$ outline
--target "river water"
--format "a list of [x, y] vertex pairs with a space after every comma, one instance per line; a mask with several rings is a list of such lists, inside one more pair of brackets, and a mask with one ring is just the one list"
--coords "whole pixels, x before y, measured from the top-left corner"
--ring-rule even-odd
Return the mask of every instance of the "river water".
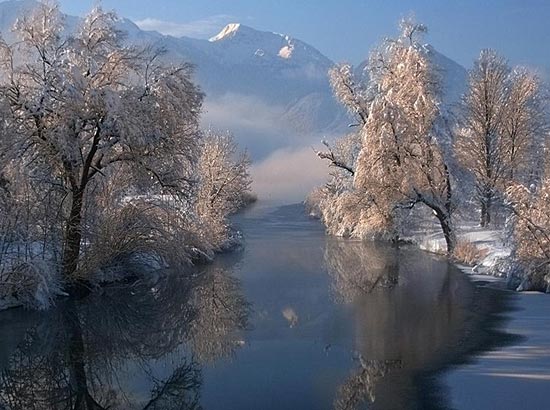
[[63, 300], [49, 312], [34, 312], [16, 309], [0, 313], [0, 409], [272, 409], [448, 409], [448, 394], [439, 374], [451, 365], [466, 362], [471, 356], [506, 342], [507, 336], [495, 331], [508, 304], [506, 293], [474, 285], [452, 265], [413, 248], [397, 248], [386, 244], [364, 243], [326, 237], [319, 222], [308, 219], [300, 205], [274, 207], [260, 203], [235, 218], [235, 224], [244, 234], [244, 249], [218, 257], [214, 263], [192, 274], [176, 272], [153, 284], [149, 282], [109, 286], [82, 300]]

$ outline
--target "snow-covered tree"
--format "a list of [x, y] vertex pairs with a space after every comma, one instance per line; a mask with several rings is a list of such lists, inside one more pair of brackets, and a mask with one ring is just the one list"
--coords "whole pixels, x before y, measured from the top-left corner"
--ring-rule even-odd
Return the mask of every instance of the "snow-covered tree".
[[416, 33], [426, 32], [421, 24], [419, 29], [414, 29], [416, 22], [406, 21], [401, 23], [402, 33], [397, 40], [388, 42], [371, 56], [370, 75], [378, 93], [371, 106], [369, 120], [364, 131], [363, 148], [359, 156], [355, 182], [355, 187], [371, 197], [375, 205], [383, 214], [389, 223], [393, 223], [394, 210], [405, 207], [413, 208], [417, 204], [423, 204], [432, 210], [441, 226], [450, 253], [456, 240], [451, 219], [453, 209], [450, 174], [441, 148], [437, 138], [443, 138], [438, 133], [437, 121], [440, 114], [438, 107], [438, 78], [426, 53], [415, 37]]
[[357, 76], [354, 72], [353, 67], [349, 64], [344, 63], [334, 66], [329, 72], [329, 80], [335, 96], [337, 99], [359, 122], [355, 125], [363, 126], [367, 121], [369, 113], [369, 103], [372, 98], [369, 94], [368, 89], [365, 85], [365, 79]]
[[351, 208], [359, 199], [353, 196], [353, 181], [354, 169], [361, 142], [360, 133], [354, 132], [339, 138], [332, 145], [323, 140], [326, 150], [316, 152], [320, 158], [329, 161], [329, 165], [332, 169], [326, 184], [317, 188], [308, 195], [305, 203], [310, 214], [321, 219], [325, 225], [329, 233], [340, 236], [347, 236], [351, 235], [356, 224], [356, 215]]
[[512, 182], [519, 181], [526, 183], [534, 182], [528, 179], [538, 172], [537, 168], [541, 167], [541, 156], [543, 141], [547, 127], [541, 93], [541, 81], [536, 75], [523, 68], [516, 68], [510, 73], [503, 119], [500, 127], [504, 145], [504, 160], [506, 172], [506, 179]]
[[492, 50], [483, 50], [470, 73], [468, 91], [463, 98], [461, 110], [462, 123], [458, 130], [455, 141], [455, 153], [460, 163], [473, 174], [475, 182], [475, 197], [479, 204], [480, 212], [480, 225], [485, 226], [491, 223], [493, 205], [501, 196], [510, 181], [523, 181], [533, 170], [532, 163], [539, 163], [534, 156], [542, 128], [542, 106], [540, 102], [539, 81], [534, 75], [523, 69], [511, 70], [505, 59]]
[[510, 69], [505, 59], [492, 50], [483, 50], [480, 55], [469, 75], [469, 89], [462, 102], [462, 114], [464, 126], [458, 130], [455, 141], [455, 153], [460, 163], [475, 176], [475, 196], [479, 203], [480, 209], [480, 226], [487, 226], [491, 221], [491, 209], [497, 193], [497, 188], [506, 176], [504, 140], [500, 128], [505, 117], [506, 96]]
[[513, 284], [525, 290], [534, 289], [550, 291], [550, 178], [546, 174], [538, 188], [534, 186], [528, 187], [516, 183], [508, 187], [506, 194], [513, 212], [513, 228], [512, 232], [514, 248], [513, 256], [516, 263], [517, 272], [511, 272], [522, 282]]
[[[442, 228], [449, 252], [454, 247], [455, 237], [451, 216], [453, 210], [450, 174], [438, 138], [443, 127], [438, 127], [439, 114], [438, 103], [438, 78], [424, 48], [417, 42], [417, 35], [426, 32], [426, 27], [408, 19], [401, 23], [401, 33], [398, 38], [387, 41], [371, 55], [368, 67], [369, 82], [364, 90], [350, 92], [350, 81], [332, 81], [336, 95], [346, 107], [357, 105], [351, 111], [363, 113], [360, 117], [365, 119], [360, 132], [362, 140], [352, 171], [353, 180], [352, 189], [339, 196], [331, 205], [338, 207], [337, 220], [327, 222], [341, 226], [344, 221], [350, 226], [346, 230], [351, 236], [384, 236], [395, 237], [398, 226], [396, 215], [404, 208], [412, 209], [418, 204], [423, 204], [433, 211]], [[329, 159], [332, 165], [347, 170], [330, 151], [320, 154], [321, 158]], [[348, 78], [350, 70], [344, 70], [343, 79]], [[358, 99], [358, 95], [372, 97]]]
[[529, 183], [540, 163], [541, 140], [544, 132], [544, 111], [540, 93], [540, 81], [535, 75], [522, 68], [511, 69], [505, 59], [492, 50], [483, 50], [470, 73], [468, 90], [462, 101], [462, 123], [458, 130], [455, 141], [455, 153], [460, 163], [473, 174], [475, 182], [475, 197], [479, 203], [480, 211], [480, 226], [487, 226], [491, 221], [493, 204], [500, 198], [510, 183], [517, 182]]
[[240, 153], [232, 135], [228, 133], [219, 133], [209, 129], [205, 134], [202, 142], [200, 155], [198, 163], [198, 173], [200, 180], [196, 203], [197, 214], [208, 229], [205, 233], [209, 242], [216, 248], [223, 247], [228, 236], [229, 223], [227, 217], [245, 205], [249, 197], [251, 181], [249, 173], [250, 160], [245, 152]]
[[4, 136], [3, 146], [10, 146], [11, 162], [27, 172], [34, 185], [55, 189], [59, 197], [51, 206], [49, 218], [62, 227], [60, 242], [62, 271], [66, 279], [75, 279], [84, 246], [83, 236], [91, 237], [95, 227], [89, 224], [103, 211], [94, 199], [99, 192], [117, 184], [119, 175], [132, 176], [133, 180], [125, 190], [114, 190], [123, 196], [138, 188], [149, 195], [168, 195], [183, 203], [190, 201], [193, 192], [194, 168], [199, 153], [198, 120], [203, 95], [191, 81], [191, 70], [189, 65], [168, 66], [159, 62], [159, 51], [124, 46], [123, 35], [115, 28], [116, 16], [97, 7], [88, 14], [73, 35], [67, 37], [58, 7], [41, 3], [33, 12], [17, 20], [14, 30], [18, 40], [12, 44], [1, 43], [1, 65], [0, 88], [3, 106], [8, 113], [9, 134]]

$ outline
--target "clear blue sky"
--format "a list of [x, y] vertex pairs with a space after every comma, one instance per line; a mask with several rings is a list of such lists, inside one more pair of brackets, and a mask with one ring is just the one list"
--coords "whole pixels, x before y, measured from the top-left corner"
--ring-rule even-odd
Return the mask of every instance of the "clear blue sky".
[[[281, 0], [275, 1], [247, 0], [102, 0], [103, 8], [114, 9], [121, 15], [136, 21], [142, 21], [151, 28], [162, 27], [169, 32], [206, 38], [213, 35], [228, 22], [240, 22], [261, 30], [281, 32], [306, 41], [335, 61], [349, 61], [355, 64], [366, 57], [370, 49], [385, 36], [394, 34], [398, 19], [413, 12], [418, 20], [428, 25], [429, 33], [427, 40], [443, 53], [465, 66], [469, 67], [481, 48], [493, 48], [501, 52], [514, 64], [522, 64], [543, 69], [546, 73], [550, 73], [550, 0], [465, 0], [459, 1], [437, 0], [388, 0], [384, 1], [364, 0]], [[82, 15], [98, 1], [91, 0], [60, 0], [62, 10], [68, 14]]]

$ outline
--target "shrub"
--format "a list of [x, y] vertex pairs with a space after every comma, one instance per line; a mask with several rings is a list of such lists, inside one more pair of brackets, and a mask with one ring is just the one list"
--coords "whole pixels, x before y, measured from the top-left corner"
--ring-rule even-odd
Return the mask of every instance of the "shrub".
[[458, 262], [468, 265], [475, 265], [479, 263], [487, 254], [487, 249], [483, 248], [479, 248], [476, 244], [468, 240], [458, 240], [455, 246], [453, 254], [453, 259]]

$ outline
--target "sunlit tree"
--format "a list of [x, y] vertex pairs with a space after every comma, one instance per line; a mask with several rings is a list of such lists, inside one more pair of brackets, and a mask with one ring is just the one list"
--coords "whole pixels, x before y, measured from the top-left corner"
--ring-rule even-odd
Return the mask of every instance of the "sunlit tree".
[[215, 248], [226, 246], [225, 241], [228, 236], [229, 225], [228, 216], [243, 207], [249, 199], [251, 180], [249, 172], [250, 161], [246, 152], [240, 153], [232, 135], [228, 133], [220, 133], [209, 129], [204, 135], [197, 167], [198, 173], [200, 179], [196, 204], [197, 214], [208, 229], [204, 234]]
[[[440, 116], [438, 105], [438, 77], [424, 48], [418, 41], [418, 36], [426, 31], [426, 27], [406, 18], [400, 23], [401, 32], [398, 38], [385, 41], [370, 57], [368, 71], [369, 81], [360, 92], [350, 79], [350, 70], [343, 67], [333, 72], [333, 85], [336, 95], [352, 112], [361, 113], [360, 118], [364, 119], [360, 132], [361, 138], [360, 148], [353, 168], [347, 172], [353, 175], [353, 188], [346, 195], [345, 205], [340, 200], [345, 197], [340, 197], [331, 205], [345, 208], [334, 223], [338, 224], [345, 220], [353, 220], [351, 236], [374, 236], [379, 235], [394, 238], [398, 237], [399, 227], [395, 216], [403, 209], [411, 209], [420, 204], [426, 206], [433, 212], [443, 231], [449, 253], [454, 248], [455, 234], [452, 222], [453, 203], [450, 172], [439, 140], [442, 127], [437, 127]], [[330, 160], [332, 165], [347, 170], [330, 151], [320, 154], [322, 158]]]

